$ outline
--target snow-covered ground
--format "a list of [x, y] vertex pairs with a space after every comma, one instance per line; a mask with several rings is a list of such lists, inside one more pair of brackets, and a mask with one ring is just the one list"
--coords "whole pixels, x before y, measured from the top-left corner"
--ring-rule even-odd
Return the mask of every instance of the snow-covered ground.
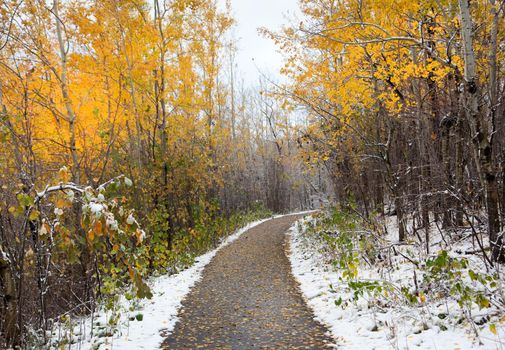
[[[490, 322], [486, 322], [481, 326], [461, 321], [461, 310], [455, 300], [447, 300], [443, 303], [426, 301], [419, 306], [410, 306], [400, 303], [381, 307], [376, 304], [371, 307], [368, 298], [361, 298], [356, 302], [340, 303], [352, 299], [352, 294], [341, 272], [332, 266], [324, 249], [324, 241], [306, 233], [304, 221], [300, 221], [290, 229], [289, 257], [294, 275], [308, 304], [313, 310], [317, 320], [328, 326], [336, 342], [337, 348], [342, 350], [387, 349], [505, 349], [505, 318], [493, 319], [495, 329], [490, 328]], [[413, 279], [413, 265], [399, 261], [397, 269], [386, 271], [388, 281], [397, 282]], [[359, 277], [361, 281], [374, 281], [385, 278], [384, 271], [379, 272], [380, 268], [360, 266]], [[488, 316], [491, 312], [474, 308], [471, 316], [476, 319]], [[395, 234], [394, 221], [390, 220], [387, 224], [389, 231], [388, 239]], [[495, 309], [494, 314], [504, 313]]]
[[[139, 301], [130, 301], [124, 296], [120, 299], [117, 312], [100, 312], [92, 317], [83, 318], [76, 322], [72, 328], [59, 325], [59, 329], [54, 330], [54, 345], [57, 340], [69, 335], [69, 328], [73, 329], [70, 336], [73, 344], [66, 345], [64, 349], [75, 350], [97, 349], [104, 350], [116, 349], [120, 350], [157, 349], [163, 340], [163, 335], [172, 331], [178, 319], [177, 314], [183, 300], [190, 290], [201, 277], [204, 267], [208, 264], [218, 251], [235, 240], [248, 230], [270, 219], [264, 219], [249, 224], [228, 237], [218, 248], [197, 258], [194, 265], [178, 274], [168, 275], [152, 278], [149, 284], [153, 295], [152, 299]], [[108, 322], [117, 316], [117, 326], [113, 327], [108, 326]], [[114, 328], [113, 336], [110, 336]], [[93, 327], [93, 334], [90, 333]]]

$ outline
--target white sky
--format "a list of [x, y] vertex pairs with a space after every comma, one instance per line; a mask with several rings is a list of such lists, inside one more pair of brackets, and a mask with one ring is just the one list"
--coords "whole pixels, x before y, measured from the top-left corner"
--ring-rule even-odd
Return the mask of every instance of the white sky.
[[238, 79], [243, 78], [245, 85], [248, 86], [257, 83], [260, 72], [267, 74], [273, 78], [278, 79], [280, 78], [279, 70], [282, 66], [282, 56], [278, 51], [276, 45], [270, 40], [258, 34], [257, 28], [264, 27], [275, 30], [279, 29], [283, 25], [289, 23], [289, 18], [298, 13], [298, 0], [231, 0], [232, 13], [237, 22], [234, 31], [234, 36], [239, 39], [238, 46], [238, 51], [236, 59], [239, 74]]

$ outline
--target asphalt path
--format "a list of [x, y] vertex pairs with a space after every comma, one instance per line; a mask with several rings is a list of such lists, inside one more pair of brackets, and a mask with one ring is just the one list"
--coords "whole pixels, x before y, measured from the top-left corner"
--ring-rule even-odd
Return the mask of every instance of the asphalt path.
[[291, 215], [270, 220], [250, 229], [234, 242], [220, 250], [203, 272], [202, 278], [185, 299], [179, 315], [179, 320], [171, 334], [167, 337], [162, 346], [163, 349], [231, 349], [235, 350], [256, 349], [328, 349], [333, 342], [325, 326], [314, 320], [312, 312], [305, 303], [297, 284], [291, 272], [290, 264], [285, 252], [287, 239], [285, 233], [301, 215]]

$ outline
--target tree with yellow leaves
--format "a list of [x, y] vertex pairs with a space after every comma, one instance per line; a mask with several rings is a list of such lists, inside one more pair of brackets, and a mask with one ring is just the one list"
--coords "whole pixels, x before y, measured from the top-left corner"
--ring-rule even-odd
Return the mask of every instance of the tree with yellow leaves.
[[[305, 148], [307, 161], [325, 164], [331, 168], [340, 201], [353, 207], [357, 205], [365, 216], [386, 210], [397, 213], [400, 228], [399, 239], [404, 241], [410, 234], [425, 230], [425, 248], [429, 251], [430, 212], [443, 227], [458, 227], [475, 215], [486, 222], [492, 252], [488, 262], [503, 260], [503, 245], [500, 233], [504, 223], [504, 203], [503, 150], [503, 71], [498, 50], [504, 39], [503, 2], [433, 1], [372, 0], [368, 1], [319, 1], [305, 0], [299, 3], [304, 16], [302, 22], [286, 27], [279, 33], [265, 31], [286, 53], [284, 72], [292, 81], [284, 88], [292, 105], [305, 107], [310, 123], [302, 138], [311, 145]], [[414, 218], [413, 232], [407, 232], [406, 216]]]

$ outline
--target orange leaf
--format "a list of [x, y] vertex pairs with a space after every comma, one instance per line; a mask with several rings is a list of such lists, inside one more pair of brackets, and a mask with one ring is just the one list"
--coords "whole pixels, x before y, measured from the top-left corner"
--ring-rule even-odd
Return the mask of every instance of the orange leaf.
[[95, 234], [93, 230], [89, 230], [87, 236], [89, 242], [93, 242], [94, 238], [95, 238]]
[[102, 233], [102, 223], [99, 219], [97, 222], [96, 220], [93, 226], [93, 229], [96, 234], [100, 236]]
[[143, 238], [144, 234], [143, 231], [139, 229], [137, 229], [136, 232], [137, 245], [139, 245], [142, 243], [144, 236]]
[[419, 299], [421, 303], [425, 303], [426, 301], [426, 297], [422, 292], [419, 296]]
[[66, 168], [65, 166], [61, 168], [58, 173], [58, 176], [61, 182], [68, 182], [71, 178], [71, 174], [67, 167]]
[[57, 198], [55, 205], [59, 208], [67, 208], [71, 207], [71, 205], [67, 200], [63, 198], [59, 198], [58, 200]]

